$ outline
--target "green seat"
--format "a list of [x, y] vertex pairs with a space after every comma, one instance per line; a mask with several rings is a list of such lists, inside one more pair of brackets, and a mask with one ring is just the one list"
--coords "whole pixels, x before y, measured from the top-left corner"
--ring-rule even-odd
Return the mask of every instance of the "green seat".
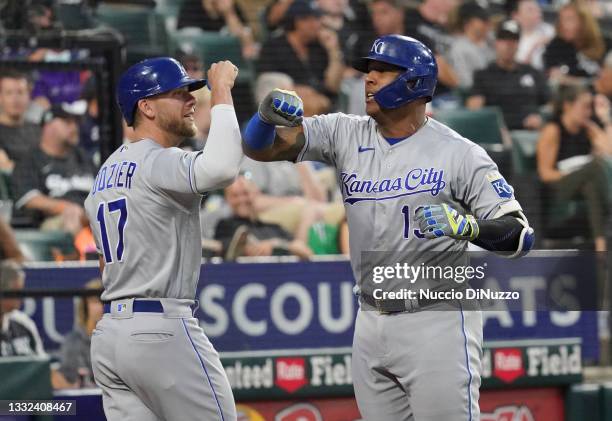
[[164, 17], [152, 10], [148, 8], [133, 6], [117, 6], [102, 4], [96, 10], [97, 19], [102, 23], [117, 30], [125, 37], [129, 65], [144, 58], [162, 55], [167, 55], [169, 51], [168, 38]]
[[251, 63], [245, 60], [242, 55], [242, 49], [240, 41], [236, 36], [221, 34], [217, 32], [203, 31], [196, 28], [188, 28], [176, 32], [172, 36], [173, 43], [176, 49], [195, 54], [204, 62], [207, 67], [212, 63], [224, 60], [229, 60], [239, 67], [240, 71], [238, 81], [252, 81], [254, 73]]
[[537, 131], [519, 130], [511, 131], [511, 136], [513, 141], [512, 148], [512, 160], [514, 173], [520, 175], [533, 174], [537, 173], [536, 148], [539, 135]]
[[463, 136], [481, 145], [503, 145], [502, 129], [505, 125], [501, 111], [498, 107], [484, 107], [478, 110], [460, 109], [435, 111], [434, 118], [445, 124]]
[[309, 230], [308, 235], [308, 245], [315, 255], [339, 254], [338, 237], [339, 226], [320, 222], [312, 225]]
[[53, 251], [54, 247], [64, 254], [70, 253], [74, 251], [73, 239], [71, 235], [63, 231], [42, 231], [35, 229], [17, 229], [15, 233], [16, 240], [20, 245], [26, 257], [36, 261], [54, 261]]

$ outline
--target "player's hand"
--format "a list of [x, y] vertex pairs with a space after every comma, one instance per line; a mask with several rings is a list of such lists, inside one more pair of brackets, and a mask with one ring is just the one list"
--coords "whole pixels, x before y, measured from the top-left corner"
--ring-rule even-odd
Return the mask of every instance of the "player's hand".
[[274, 89], [264, 98], [259, 107], [258, 113], [260, 117], [264, 122], [278, 126], [295, 127], [302, 124], [303, 108], [303, 103], [300, 97], [294, 91], [290, 91], [278, 89]]
[[479, 228], [475, 218], [471, 215], [461, 215], [457, 210], [446, 204], [440, 205], [429, 205], [421, 207], [417, 210], [415, 215], [416, 221], [426, 238], [431, 239], [447, 236], [455, 239], [472, 241], [478, 237], [479, 232]]
[[218, 88], [233, 88], [236, 79], [238, 75], [238, 68], [228, 60], [213, 63], [207, 73], [208, 84], [211, 90]]

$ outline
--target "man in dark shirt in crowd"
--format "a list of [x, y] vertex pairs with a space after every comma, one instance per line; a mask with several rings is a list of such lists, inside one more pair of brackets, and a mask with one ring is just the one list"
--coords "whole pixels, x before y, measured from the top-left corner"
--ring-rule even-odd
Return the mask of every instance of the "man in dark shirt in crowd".
[[[0, 357], [17, 356], [42, 356], [46, 355], [44, 351], [41, 339], [37, 328], [32, 319], [23, 312], [19, 310], [22, 302], [21, 298], [3, 298], [0, 302]], [[24, 288], [25, 282], [25, 275], [23, 271], [15, 262], [9, 260], [5, 260], [0, 263], [0, 290], [19, 290]]]
[[30, 103], [31, 85], [27, 75], [11, 69], [0, 70], [0, 170], [11, 173], [16, 162], [29, 154], [32, 150], [36, 148], [40, 140], [40, 127], [25, 121], [25, 115]]
[[415, 37], [424, 36], [433, 40], [437, 52], [444, 55], [448, 54], [453, 40], [453, 36], [448, 29], [449, 17], [451, 13], [460, 3], [456, 0], [425, 0], [416, 8], [407, 10], [405, 16], [405, 26], [407, 34], [414, 34]]
[[331, 30], [322, 28], [321, 21], [321, 11], [311, 2], [304, 0], [294, 0], [287, 11], [285, 17], [285, 32], [268, 40], [263, 46], [256, 67], [258, 75], [265, 72], [279, 72], [287, 74], [293, 79], [296, 85], [296, 90], [306, 103], [309, 95], [303, 96], [302, 87], [314, 90], [314, 94], [324, 95], [332, 100], [339, 90], [344, 68], [343, 56], [339, 43], [337, 34]]
[[542, 73], [529, 65], [519, 64], [515, 59], [520, 34], [518, 24], [513, 21], [509, 20], [500, 23], [496, 31], [496, 39], [495, 43], [496, 59], [486, 68], [475, 73], [473, 86], [470, 97], [466, 100], [466, 106], [471, 109], [477, 109], [485, 106], [500, 106], [506, 124], [509, 130], [537, 130], [541, 128], [543, 121], [537, 110], [549, 100], [549, 92], [545, 77]]
[[233, 213], [231, 217], [220, 220], [215, 230], [214, 238], [222, 243], [223, 253], [226, 259], [230, 260], [240, 256], [255, 256], [294, 255], [307, 260], [313, 253], [305, 242], [291, 237], [283, 228], [276, 224], [265, 223], [257, 220], [254, 204], [255, 186], [243, 176], [239, 176], [236, 181], [225, 189], [225, 198]]
[[16, 199], [14, 221], [51, 230], [60, 229], [74, 234], [80, 230], [84, 223], [84, 213], [82, 205], [94, 182], [94, 167], [87, 155], [77, 146], [79, 141], [78, 126], [79, 115], [65, 103], [52, 107], [43, 117], [43, 125], [41, 141], [39, 147], [31, 151], [28, 157], [17, 164], [13, 173], [13, 193]]
[[430, 37], [424, 33], [418, 31], [415, 26], [410, 26], [406, 25], [405, 8], [401, 5], [399, 0], [374, 0], [370, 3], [370, 7], [373, 31], [367, 36], [362, 37], [356, 47], [356, 53], [352, 55], [354, 59], [367, 56], [372, 45], [375, 39], [385, 35], [396, 34], [402, 34], [416, 38], [428, 47], [434, 53], [438, 67], [438, 83], [435, 94], [436, 98], [449, 92], [451, 88], [456, 87], [458, 83], [458, 79], [454, 71], [451, 67], [447, 59], [439, 53], [437, 43]]

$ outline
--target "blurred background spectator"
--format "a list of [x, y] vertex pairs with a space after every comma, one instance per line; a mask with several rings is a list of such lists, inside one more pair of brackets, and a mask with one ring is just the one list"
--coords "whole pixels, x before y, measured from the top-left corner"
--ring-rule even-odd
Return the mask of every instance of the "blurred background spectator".
[[449, 53], [449, 60], [451, 65], [456, 73], [459, 82], [458, 87], [465, 89], [470, 88], [473, 83], [473, 73], [484, 68], [495, 58], [495, 53], [493, 49], [489, 44], [488, 36], [490, 28], [489, 21], [489, 15], [486, 9], [474, 2], [468, 2], [463, 4], [459, 7], [458, 16], [459, 21], [460, 33], [453, 41]]
[[24, 224], [49, 230], [63, 230], [75, 235], [86, 225], [84, 219], [83, 203], [93, 184], [95, 171], [92, 162], [82, 149], [78, 147], [79, 136], [78, 131], [78, 119], [82, 116], [84, 109], [78, 110], [66, 104], [53, 106], [44, 116], [41, 141], [39, 147], [32, 150], [27, 159], [19, 161], [14, 170], [12, 178], [13, 190], [16, 200], [15, 205], [16, 217]]
[[255, 256], [294, 255], [306, 260], [312, 256], [312, 252], [308, 246], [306, 234], [309, 226], [313, 223], [314, 218], [304, 219], [299, 223], [305, 227], [298, 230], [299, 234], [293, 237], [278, 224], [264, 223], [257, 218], [254, 204], [258, 191], [252, 183], [241, 175], [236, 181], [225, 189], [225, 198], [232, 211], [232, 216], [219, 221], [215, 230], [215, 239], [223, 243], [223, 254], [226, 259], [232, 260], [240, 256]]
[[86, 153], [95, 165], [99, 167], [100, 161], [100, 129], [98, 117], [99, 117], [99, 106], [95, 76], [91, 75], [84, 84], [80, 97], [80, 101], [83, 101], [86, 108], [86, 110], [79, 122], [79, 145]]
[[529, 64], [538, 70], [542, 70], [544, 65], [542, 57], [547, 44], [551, 41], [555, 34], [555, 30], [552, 25], [542, 20], [542, 13], [540, 5], [536, 0], [516, 0], [508, 2], [511, 18], [519, 24], [521, 36], [519, 42], [516, 59], [520, 64]]
[[0, 72], [0, 170], [8, 173], [12, 172], [16, 162], [25, 158], [39, 145], [41, 132], [40, 126], [27, 122], [25, 118], [30, 101], [31, 86], [28, 76], [24, 73], [9, 69], [5, 69]]
[[[79, 297], [76, 309], [76, 320], [75, 329], [65, 336], [65, 337], [58, 355], [59, 363], [58, 371], [62, 374], [71, 388], [78, 387], [82, 388], [95, 386], [90, 355], [91, 335], [97, 323], [103, 316], [103, 306], [98, 296]], [[100, 279], [93, 279], [84, 285], [84, 290], [101, 290], [103, 287]]]
[[424, 0], [415, 8], [409, 8], [405, 13], [405, 35], [412, 36], [418, 39], [429, 39], [434, 45], [426, 44], [436, 54], [439, 70], [436, 93], [431, 106], [445, 108], [456, 107], [458, 99], [452, 92], [458, 85], [459, 81], [455, 72], [448, 62], [451, 46], [453, 42], [453, 35], [451, 31], [451, 18], [460, 4], [460, 0]]
[[538, 109], [547, 102], [549, 98], [548, 88], [544, 74], [529, 65], [518, 63], [515, 58], [520, 36], [518, 25], [513, 21], [509, 20], [500, 23], [496, 31], [496, 37], [495, 46], [496, 58], [487, 68], [476, 72], [474, 78], [474, 84], [465, 105], [471, 109], [477, 109], [483, 106], [500, 106], [506, 125], [511, 130], [518, 130], [522, 129], [537, 130], [542, 126], [542, 119]]
[[[589, 224], [595, 251], [606, 251], [607, 247], [605, 220], [608, 210], [608, 181], [602, 157], [612, 153], [612, 136], [610, 130], [610, 103], [603, 96], [595, 106], [595, 115], [604, 126], [603, 130], [593, 119], [593, 96], [588, 88], [576, 85], [561, 86], [555, 99], [553, 119], [542, 130], [537, 146], [537, 165], [539, 177], [547, 188], [545, 208], [553, 211], [556, 205], [562, 205], [577, 197], [581, 197], [586, 203]], [[555, 216], [544, 214], [544, 218]]]
[[[20, 310], [22, 302], [22, 298], [3, 298], [0, 301], [0, 318], [1, 322], [0, 331], [0, 357], [21, 356], [29, 356], [33, 355], [44, 356], [46, 355], [37, 327], [30, 317]], [[9, 260], [3, 260], [0, 264], [0, 290], [20, 290], [24, 288], [25, 284], [25, 274], [16, 262]]]
[[[289, 7], [286, 13], [284, 24], [285, 32], [266, 41], [263, 46], [257, 65], [258, 74], [266, 72], [280, 72], [288, 74], [294, 81], [296, 91], [301, 94], [305, 86], [314, 89], [314, 93], [307, 89], [305, 95], [324, 95], [330, 101], [330, 105], [334, 101], [339, 90], [344, 68], [343, 56], [336, 33], [321, 26], [321, 11], [315, 4], [304, 0], [295, 0]], [[328, 107], [317, 112], [323, 112], [330, 111]]]
[[609, 48], [610, 42], [604, 38], [598, 23], [589, 11], [580, 3], [571, 2], [559, 8], [556, 26], [556, 35], [546, 48], [543, 59], [545, 67], [551, 79], [559, 83], [576, 81], [576, 78], [594, 77], [598, 72], [602, 61], [606, 52]]

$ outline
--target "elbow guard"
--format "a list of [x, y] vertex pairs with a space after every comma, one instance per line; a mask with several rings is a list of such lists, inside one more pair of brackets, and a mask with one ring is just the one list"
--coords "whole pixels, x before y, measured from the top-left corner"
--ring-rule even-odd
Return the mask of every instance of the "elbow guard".
[[526, 217], [522, 211], [518, 211], [518, 217], [515, 217], [523, 227], [519, 237], [519, 240], [517, 250], [511, 255], [507, 257], [512, 258], [517, 258], [526, 255], [533, 247], [535, 240], [535, 234], [533, 229], [529, 225], [528, 221]]

